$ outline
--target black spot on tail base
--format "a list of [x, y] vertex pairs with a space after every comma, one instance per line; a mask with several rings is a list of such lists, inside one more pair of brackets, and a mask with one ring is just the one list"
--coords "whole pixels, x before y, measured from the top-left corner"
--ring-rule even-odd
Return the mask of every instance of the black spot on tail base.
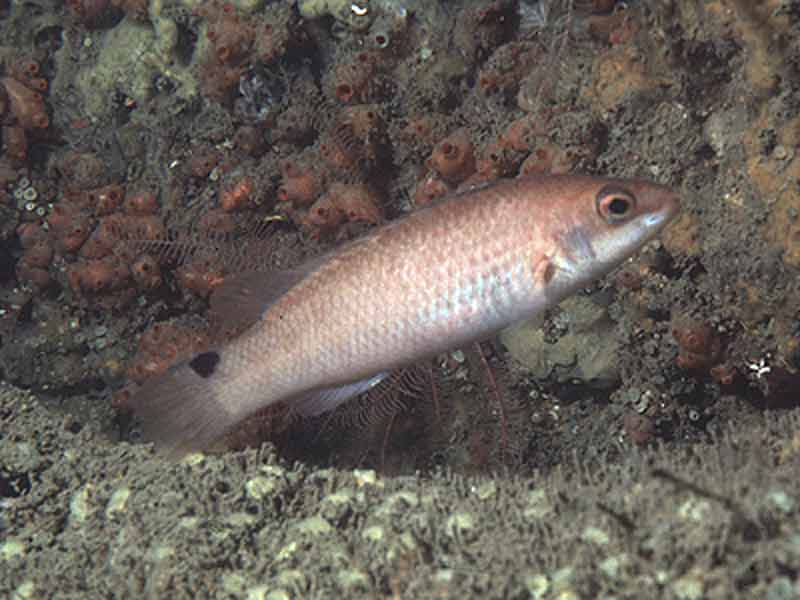
[[209, 351], [197, 355], [188, 363], [195, 373], [201, 377], [206, 378], [210, 377], [214, 372], [220, 360], [220, 355], [214, 351]]

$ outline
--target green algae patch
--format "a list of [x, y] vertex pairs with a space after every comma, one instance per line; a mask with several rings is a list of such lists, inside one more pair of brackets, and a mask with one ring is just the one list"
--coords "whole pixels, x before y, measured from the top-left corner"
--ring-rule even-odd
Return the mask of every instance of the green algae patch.
[[8, 539], [0, 545], [0, 558], [4, 561], [9, 561], [22, 558], [26, 554], [25, 546], [21, 541], [14, 539]]
[[141, 23], [127, 19], [105, 33], [100, 41], [100, 47], [94, 65], [81, 69], [75, 78], [75, 88], [81, 99], [83, 107], [87, 114], [96, 119], [103, 119], [112, 108], [111, 98], [118, 93], [124, 94], [129, 100], [137, 105], [144, 106], [156, 93], [154, 82], [158, 77], [167, 77], [175, 86], [174, 94], [187, 101], [197, 97], [197, 83], [189, 65], [184, 66], [174, 59], [174, 49], [177, 42], [177, 34], [174, 23], [168, 19], [159, 17], [153, 23]]
[[325, 519], [319, 516], [312, 516], [297, 523], [294, 528], [300, 534], [312, 537], [323, 537], [331, 535], [335, 531], [332, 525]]
[[105, 513], [108, 518], [112, 518], [120, 513], [123, 513], [126, 509], [132, 491], [126, 486], [115, 491], [112, 495], [107, 504]]

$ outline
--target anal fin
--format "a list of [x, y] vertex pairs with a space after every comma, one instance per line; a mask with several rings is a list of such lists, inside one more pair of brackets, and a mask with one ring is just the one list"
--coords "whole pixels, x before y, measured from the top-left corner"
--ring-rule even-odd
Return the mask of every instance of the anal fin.
[[368, 378], [336, 387], [317, 389], [291, 401], [292, 410], [294, 414], [304, 417], [314, 417], [334, 409], [349, 399], [372, 389], [389, 376], [390, 372], [382, 372]]

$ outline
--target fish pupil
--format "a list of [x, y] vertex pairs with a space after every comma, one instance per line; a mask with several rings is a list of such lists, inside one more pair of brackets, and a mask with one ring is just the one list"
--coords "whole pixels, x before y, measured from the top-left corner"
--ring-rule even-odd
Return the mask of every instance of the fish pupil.
[[629, 203], [627, 200], [620, 198], [614, 198], [609, 204], [608, 208], [611, 214], [618, 215], [620, 216], [625, 214], [629, 207]]
[[208, 378], [214, 371], [220, 359], [220, 355], [214, 351], [200, 353], [192, 359], [188, 364], [195, 372], [195, 373], [204, 378]]

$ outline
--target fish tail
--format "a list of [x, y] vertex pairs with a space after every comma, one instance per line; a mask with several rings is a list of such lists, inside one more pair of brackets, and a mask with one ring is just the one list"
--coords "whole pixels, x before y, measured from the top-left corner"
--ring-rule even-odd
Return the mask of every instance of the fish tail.
[[189, 361], [175, 366], [162, 375], [147, 382], [137, 391], [130, 402], [142, 440], [153, 443], [158, 451], [173, 458], [178, 458], [186, 454], [208, 449], [235, 425], [241, 417], [228, 411], [221, 392], [225, 385], [225, 375], [217, 368], [221, 355], [213, 350], [199, 354]]

